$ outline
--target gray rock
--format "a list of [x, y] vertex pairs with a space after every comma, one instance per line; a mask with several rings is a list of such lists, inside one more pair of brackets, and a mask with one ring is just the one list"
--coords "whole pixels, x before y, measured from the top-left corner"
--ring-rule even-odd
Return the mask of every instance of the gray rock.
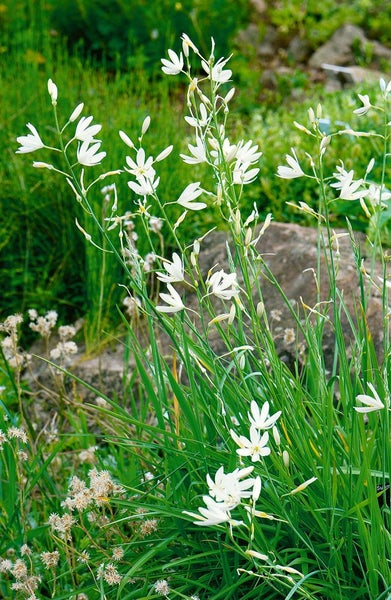
[[355, 64], [357, 55], [357, 49], [370, 60], [371, 64], [378, 65], [382, 62], [387, 61], [391, 62], [391, 49], [375, 41], [368, 39], [361, 28], [350, 24], [345, 24], [334, 33], [330, 39], [316, 50], [309, 60], [309, 66], [313, 68], [321, 68], [324, 63], [343, 66]]
[[377, 70], [360, 67], [355, 65], [349, 66], [340, 66], [325, 63], [321, 65], [326, 75], [327, 80], [324, 88], [328, 91], [332, 91], [355, 85], [362, 83], [372, 84], [379, 81], [381, 77], [385, 78], [387, 75]]
[[250, 0], [251, 3], [253, 7], [258, 14], [259, 15], [263, 16], [267, 9], [267, 5], [266, 0]]
[[362, 46], [366, 44], [367, 39], [362, 29], [354, 25], [349, 24], [345, 24], [335, 32], [327, 42], [318, 48], [309, 60], [309, 66], [316, 68], [320, 68], [323, 63], [329, 63], [335, 65], [346, 65], [354, 63], [354, 52], [353, 54], [354, 44], [358, 43]]
[[310, 53], [310, 49], [308, 41], [297, 35], [290, 42], [287, 49], [287, 53], [288, 57], [293, 59], [297, 63], [301, 63], [306, 62], [308, 58]]
[[[267, 266], [271, 271], [287, 297], [291, 302], [301, 319], [308, 316], [308, 309], [303, 309], [303, 303], [309, 307], [315, 307], [317, 300], [317, 289], [314, 275], [317, 269], [318, 252], [317, 247], [317, 230], [293, 224], [273, 222], [260, 239], [258, 246]], [[284, 331], [290, 328], [295, 328], [295, 322], [288, 307], [284, 302], [278, 289], [270, 283], [266, 274], [261, 280], [261, 285], [265, 309], [275, 336], [276, 347], [280, 356], [290, 361], [294, 347], [286, 343]], [[347, 309], [353, 320], [357, 312], [361, 317], [359, 307], [360, 290], [357, 270], [354, 264], [352, 246], [347, 231], [338, 230], [337, 234], [345, 234], [338, 237], [339, 251], [337, 284], [342, 293]], [[218, 263], [220, 268], [226, 266], [226, 236], [222, 231], [206, 237], [200, 256], [200, 264], [204, 273]], [[367, 322], [376, 348], [381, 357], [383, 336], [382, 304], [380, 292], [372, 285], [368, 292]], [[324, 350], [327, 364], [330, 369], [334, 350], [334, 335], [331, 323], [325, 327]], [[329, 284], [325, 259], [321, 257], [322, 272], [319, 283], [322, 301], [328, 301]], [[343, 314], [342, 320], [346, 344], [349, 350], [352, 340], [352, 334], [347, 317]], [[360, 245], [365, 258], [365, 234], [355, 233], [356, 242]], [[381, 266], [377, 263], [374, 274], [375, 279], [382, 274]]]
[[[259, 241], [258, 246], [266, 265], [271, 271], [301, 320], [310, 316], [310, 309], [305, 307], [316, 308], [317, 298], [317, 288], [314, 275], [317, 269], [317, 230], [293, 224], [272, 222]], [[125, 342], [116, 340], [96, 357], [85, 357], [82, 352], [72, 358], [69, 370], [81, 379], [111, 397], [122, 397], [127, 375], [133, 372], [135, 364], [130, 351], [125, 362]], [[283, 361], [293, 364], [295, 356], [295, 344], [287, 338], [286, 331], [291, 328], [296, 329], [295, 321], [276, 286], [272, 285], [264, 269], [261, 279], [262, 298], [278, 352]], [[359, 299], [360, 293], [357, 270], [354, 264], [351, 242], [347, 232], [338, 229], [339, 257], [336, 263], [338, 272], [337, 283], [349, 313], [354, 322], [356, 314], [361, 319]], [[227, 237], [225, 232], [213, 232], [203, 239], [199, 258], [201, 271], [206, 275], [210, 269], [227, 269]], [[381, 356], [383, 336], [382, 303], [379, 291], [372, 285], [368, 290], [368, 307], [366, 316], [369, 329], [379, 356]], [[45, 401], [43, 405], [46, 411], [53, 389], [53, 375], [42, 362], [36, 361], [33, 365], [34, 373], [28, 377], [29, 386], [38, 389], [37, 382], [50, 391], [41, 396]], [[326, 322], [323, 344], [327, 367], [331, 368], [334, 350], [334, 335], [331, 323]], [[79, 398], [95, 402], [96, 394], [80, 385], [75, 386], [69, 378], [66, 382], [59, 381], [59, 390], [63, 384], [73, 393], [75, 389]], [[329, 285], [325, 257], [321, 259], [322, 271], [319, 284], [321, 301], [329, 301]], [[226, 351], [215, 328], [210, 329], [210, 343], [218, 354]], [[353, 347], [353, 337], [347, 317], [342, 317], [345, 340], [349, 350]], [[162, 354], [170, 360], [172, 353], [170, 340], [163, 334], [160, 340]], [[198, 310], [196, 297], [183, 289], [183, 295], [186, 306]], [[362, 256], [365, 257], [365, 235], [355, 232], [356, 243], [362, 248]], [[381, 265], [376, 264], [374, 274], [375, 282], [382, 274]], [[220, 301], [216, 300], [216, 310], [221, 311]], [[36, 346], [33, 351], [40, 355], [40, 348]], [[148, 344], [148, 338], [143, 338], [145, 348]], [[261, 298], [254, 297], [257, 303]]]

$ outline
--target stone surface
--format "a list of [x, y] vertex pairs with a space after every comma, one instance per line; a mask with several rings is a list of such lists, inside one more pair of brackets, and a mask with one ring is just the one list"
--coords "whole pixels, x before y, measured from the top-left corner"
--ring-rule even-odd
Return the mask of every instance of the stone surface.
[[[312, 308], [316, 303], [316, 284], [314, 274], [317, 268], [317, 229], [307, 228], [294, 224], [272, 223], [260, 240], [258, 247], [267, 265], [279, 283], [287, 298], [291, 301], [303, 318], [309, 312], [303, 308], [302, 302]], [[354, 264], [351, 242], [347, 232], [338, 230], [338, 234], [346, 234], [338, 237], [339, 251], [337, 284], [343, 295], [349, 313], [354, 316], [358, 310], [359, 290], [357, 270]], [[279, 320], [271, 318], [270, 322], [276, 337], [276, 346], [279, 354], [287, 361], [291, 359], [292, 348], [284, 342], [284, 329], [294, 327], [294, 321], [278, 290], [268, 281], [267, 277], [262, 277], [261, 284], [265, 309], [270, 318], [272, 311], [277, 311]], [[226, 253], [226, 238], [224, 233], [220, 232], [206, 238], [200, 258], [201, 269], [206, 273], [214, 264], [224, 265]], [[381, 300], [379, 293], [373, 285], [369, 292], [367, 317], [369, 326], [375, 345], [380, 356], [383, 336]], [[333, 352], [334, 336], [331, 325], [325, 327], [324, 348], [325, 356], [331, 358]], [[322, 275], [319, 283], [322, 300], [327, 301], [329, 287], [325, 260], [322, 258]], [[353, 338], [347, 319], [343, 317], [344, 334], [348, 349]], [[362, 250], [362, 257], [365, 258], [365, 235], [355, 232], [355, 237]], [[378, 264], [375, 270], [375, 278], [383, 272]]]
[[[312, 309], [316, 304], [316, 284], [314, 276], [317, 266], [317, 230], [296, 225], [272, 222], [259, 241], [259, 250], [286, 295], [302, 318], [309, 315], [308, 309], [303, 308], [303, 303]], [[73, 359], [70, 370], [83, 380], [112, 397], [121, 396], [123, 390], [124, 366], [124, 343], [115, 341], [111, 346], [104, 349], [99, 357], [86, 357], [81, 353]], [[288, 342], [284, 333], [288, 328], [295, 327], [294, 320], [276, 287], [272, 285], [264, 274], [261, 278], [261, 286], [265, 307], [275, 339], [277, 350], [282, 360], [292, 364], [295, 346]], [[338, 241], [339, 245], [338, 274], [337, 281], [350, 315], [360, 314], [358, 301], [359, 297], [358, 275], [354, 264], [351, 242], [346, 232], [338, 231]], [[202, 243], [200, 258], [201, 271], [206, 275], [210, 269], [227, 269], [227, 240], [225, 232], [211, 232]], [[379, 293], [373, 285], [369, 292], [367, 320], [377, 351], [381, 354], [383, 327], [382, 318], [381, 299]], [[326, 324], [324, 340], [324, 353], [330, 369], [333, 353], [334, 339], [332, 326]], [[30, 386], [35, 378], [48, 387], [52, 386], [46, 367], [36, 362], [34, 378], [29, 379]], [[319, 283], [322, 301], [327, 301], [329, 286], [324, 260], [322, 260], [322, 275]], [[212, 328], [210, 342], [217, 352], [226, 351], [216, 334], [216, 330]], [[77, 394], [82, 398], [94, 401], [97, 394], [78, 385]], [[343, 318], [344, 333], [348, 350], [352, 341], [352, 334], [346, 318]], [[171, 353], [169, 340], [162, 336], [161, 341], [163, 354], [169, 358]], [[365, 259], [365, 235], [356, 232], [355, 237], [362, 250], [362, 255]], [[195, 297], [187, 292], [185, 305], [197, 309]], [[131, 355], [125, 369], [131, 374], [135, 365]], [[379, 264], [375, 271], [375, 279], [382, 274]], [[35, 352], [39, 354], [39, 348], [34, 348]], [[218, 299], [215, 306], [220, 307]]]
[[325, 89], [328, 91], [333, 91], [341, 89], [347, 86], [357, 85], [361, 83], [365, 83], [369, 84], [378, 83], [382, 76], [384, 79], [384, 74], [378, 70], [365, 68], [354, 65], [348, 66], [341, 66], [324, 63], [322, 67], [326, 75]]
[[361, 28], [351, 24], [345, 24], [336, 31], [328, 41], [317, 49], [311, 57], [309, 61], [309, 66], [313, 68], [321, 68], [324, 63], [343, 66], [355, 64], [356, 60], [357, 45], [364, 54], [368, 51], [374, 63], [381, 59], [391, 61], [391, 50], [378, 42], [374, 41], [368, 39]]

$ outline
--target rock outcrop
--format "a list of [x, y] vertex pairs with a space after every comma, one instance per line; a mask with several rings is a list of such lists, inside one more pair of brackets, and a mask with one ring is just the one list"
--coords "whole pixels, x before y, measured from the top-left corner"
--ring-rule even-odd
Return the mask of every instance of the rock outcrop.
[[[312, 308], [316, 309], [318, 284], [321, 300], [326, 303], [329, 299], [329, 286], [325, 257], [321, 262], [322, 266], [320, 280], [316, 282], [314, 274], [317, 270], [318, 236], [316, 229], [303, 227], [298, 225], [272, 222], [259, 241], [259, 249], [267, 266], [271, 271], [289, 300], [302, 319], [308, 317]], [[131, 352], [125, 353], [123, 343], [117, 342], [104, 349], [97, 357], [75, 356], [69, 369], [81, 379], [111, 397], [121, 396], [125, 371], [131, 374], [134, 368]], [[277, 287], [271, 284], [267, 276], [261, 276], [262, 297], [275, 340], [277, 350], [282, 360], [291, 363], [295, 355], [295, 342], [284, 334], [291, 328], [296, 329], [294, 320]], [[347, 231], [337, 230], [338, 252], [335, 257], [338, 274], [337, 280], [347, 311], [354, 321], [363, 318], [360, 309], [360, 293], [357, 269], [354, 261], [351, 241]], [[205, 276], [211, 268], [228, 270], [227, 261], [226, 232], [211, 232], [203, 241], [199, 258], [201, 269]], [[368, 303], [366, 316], [369, 330], [380, 356], [382, 352], [383, 326], [381, 295], [376, 285], [368, 285]], [[324, 354], [330, 368], [334, 351], [334, 335], [331, 320], [325, 325], [324, 344]], [[354, 339], [348, 319], [342, 310], [343, 330], [348, 351]], [[226, 351], [212, 327], [210, 342], [218, 353]], [[364, 234], [355, 233], [355, 243], [360, 245], [364, 260], [366, 245]], [[162, 335], [162, 353], [168, 357], [172, 354], [169, 340]], [[196, 298], [187, 292], [185, 305], [197, 310]], [[78, 385], [78, 393], [90, 400], [96, 395]], [[44, 377], [45, 368], [42, 364], [36, 366], [35, 378], [39, 380]], [[376, 284], [382, 274], [381, 264], [376, 264], [373, 276]], [[128, 363], [124, 362], [124, 354], [129, 354]]]

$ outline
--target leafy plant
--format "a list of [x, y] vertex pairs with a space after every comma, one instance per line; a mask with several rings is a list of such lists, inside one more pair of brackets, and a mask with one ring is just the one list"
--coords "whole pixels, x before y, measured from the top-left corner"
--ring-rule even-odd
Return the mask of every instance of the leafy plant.
[[[88, 414], [104, 436], [94, 435], [100, 449], [89, 450], [90, 460], [102, 462], [75, 476], [76, 461], [64, 453], [64, 471], [73, 473], [59, 503], [54, 491], [61, 487], [61, 471], [55, 471], [51, 499], [59, 507], [49, 517], [44, 488], [26, 511], [26, 496], [60, 453], [59, 445], [35, 471], [30, 461], [16, 469], [14, 444], [41, 445], [38, 424], [32, 425], [21, 401], [20, 378], [24, 357], [18, 346], [19, 315], [9, 316], [0, 327], [5, 334], [2, 347], [17, 382], [19, 409], [17, 431], [4, 422], [2, 465], [15, 473], [14, 505], [18, 506], [15, 530], [22, 533], [9, 543], [16, 554], [1, 561], [4, 594], [13, 589], [27, 596], [27, 583], [55, 598], [78, 594], [125, 599], [155, 597], [202, 598], [311, 598], [380, 600], [390, 594], [389, 482], [390, 396], [387, 262], [378, 225], [386, 209], [385, 171], [388, 158], [391, 83], [380, 80], [380, 103], [363, 94], [355, 113], [365, 123], [366, 114], [381, 114], [384, 130], [371, 134], [384, 145], [379, 179], [375, 175], [376, 161], [370, 160], [360, 178], [340, 155], [330, 176], [324, 166], [334, 140], [346, 135], [346, 144], [362, 137], [362, 128], [324, 131], [322, 106], [308, 109], [308, 126], [298, 122], [299, 137], [313, 142], [308, 164], [293, 147], [276, 173], [281, 180], [293, 182], [305, 177], [318, 185], [318, 203], [311, 206], [297, 198], [293, 208], [314, 219], [318, 235], [315, 304], [298, 307], [288, 299], [264, 257], [264, 233], [271, 224], [271, 214], [261, 221], [256, 207], [242, 210], [242, 199], [259, 172], [260, 151], [256, 143], [228, 135], [228, 115], [234, 91], [223, 89], [232, 76], [227, 59], [216, 59], [214, 46], [206, 57], [184, 33], [181, 54], [170, 50], [162, 69], [167, 75], [188, 77], [187, 122], [195, 135], [180, 158], [189, 165], [205, 165], [214, 176], [187, 184], [178, 197], [166, 197], [157, 170], [172, 153], [171, 144], [157, 154], [146, 152], [148, 134], [154, 122], [147, 115], [133, 140], [123, 129], [120, 134], [127, 153], [125, 174], [113, 171], [87, 176], [103, 158], [102, 143], [94, 137], [99, 130], [93, 120], [86, 122], [80, 105], [62, 118], [61, 95], [51, 78], [48, 85], [58, 139], [52, 149], [64, 162], [34, 165], [69, 179], [77, 200], [88, 216], [81, 230], [98, 251], [109, 250], [122, 266], [131, 316], [124, 343], [136, 366], [127, 394], [129, 405], [112, 396], [81, 405], [74, 388], [67, 392], [66, 377], [83, 386], [83, 382], [57, 362], [59, 350], [44, 361], [59, 377], [61, 393], [55, 396], [62, 420], [64, 443], [88, 437]], [[339, 256], [330, 216], [335, 200], [359, 205], [374, 226], [371, 261], [363, 266], [360, 247], [348, 225], [359, 292], [355, 300], [357, 311], [350, 311], [337, 281]], [[135, 212], [155, 253], [153, 262], [140, 256], [127, 224], [129, 215], [119, 213], [116, 195], [110, 196], [107, 222], [92, 207], [93, 190], [102, 180], [124, 175], [138, 200]], [[214, 205], [225, 225], [225, 264], [205, 265], [202, 252], [206, 236], [183, 240], [179, 231], [194, 213], [208, 210]], [[292, 368], [279, 357], [272, 322], [277, 316], [266, 310], [263, 293], [266, 281], [277, 291], [295, 326], [283, 331], [292, 348]], [[375, 347], [368, 324], [370, 289], [376, 286], [384, 325], [381, 351]], [[19, 153], [48, 151], [48, 137], [31, 128], [28, 135], [19, 137]], [[159, 210], [177, 246], [172, 254], [162, 257], [155, 211]], [[34, 329], [45, 332], [54, 315], [28, 314]], [[194, 84], [189, 57], [200, 60], [205, 75]], [[323, 347], [328, 325], [335, 341], [329, 359]], [[120, 251], [112, 238], [113, 223], [119, 232]], [[36, 523], [48, 523], [44, 541]], [[377, 255], [381, 276], [372, 268]], [[100, 391], [85, 383], [86, 388], [98, 397]], [[348, 334], [343, 329], [343, 316], [347, 316]], [[327, 285], [320, 284], [325, 269]], [[162, 351], [162, 338], [170, 340]], [[171, 217], [172, 207], [181, 213]]]

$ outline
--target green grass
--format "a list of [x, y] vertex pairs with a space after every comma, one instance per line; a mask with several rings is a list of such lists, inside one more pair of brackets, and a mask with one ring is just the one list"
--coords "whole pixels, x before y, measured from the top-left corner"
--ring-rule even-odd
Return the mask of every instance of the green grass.
[[[370, 178], [390, 186], [387, 166], [389, 101], [384, 103], [386, 120], [378, 110], [358, 119], [351, 111], [359, 106], [354, 89], [329, 96], [319, 91], [288, 110], [260, 107], [245, 116], [246, 90], [238, 90], [225, 128], [232, 143], [251, 138], [263, 151], [258, 179], [242, 190], [229, 184], [233, 165], [220, 157], [219, 166], [187, 166], [178, 157], [195, 138], [185, 123], [185, 79], [152, 78], [141, 71], [109, 72], [69, 55], [61, 42], [53, 43], [33, 19], [31, 29], [16, 28], [15, 38], [2, 37], [7, 59], [0, 68], [2, 115], [0, 131], [0, 183], [1, 320], [14, 311], [26, 314], [11, 352], [33, 340], [25, 310], [59, 310], [61, 324], [85, 317], [83, 343], [92, 352], [106, 339], [116, 339], [119, 324], [126, 365], [119, 392], [104, 396], [102, 390], [53, 365], [48, 354], [40, 362], [46, 378], [28, 385], [21, 379], [23, 369], [0, 357], [0, 597], [31, 598], [34, 585], [40, 598], [136, 599], [161, 597], [157, 581], [168, 580], [169, 598], [238, 599], [387, 600], [391, 593], [390, 562], [390, 366], [387, 284], [365, 278], [351, 229], [353, 265], [361, 287], [356, 314], [366, 316], [370, 286], [380, 286], [384, 330], [382, 359], [376, 354], [365, 318], [348, 315], [352, 353], [348, 353], [340, 322], [347, 309], [337, 283], [332, 250], [325, 255], [331, 290], [318, 289], [318, 313], [303, 308], [298, 316], [264, 262], [262, 236], [256, 247], [247, 243], [269, 211], [278, 219], [318, 225], [319, 249], [330, 246], [331, 229], [349, 220], [352, 228], [369, 231], [373, 258], [380, 261], [386, 274], [389, 238], [389, 207], [373, 206], [369, 222], [358, 201], [339, 201], [328, 183], [340, 159], [361, 178], [371, 157], [377, 160]], [[187, 282], [195, 287], [196, 313], [182, 310], [171, 316], [158, 313], [160, 287], [153, 272], [146, 274], [137, 258], [128, 263], [119, 254], [118, 228], [108, 232], [104, 219], [109, 210], [97, 184], [78, 202], [64, 179], [55, 172], [30, 168], [32, 158], [66, 168], [61, 156], [47, 150], [16, 156], [16, 137], [26, 133], [25, 123], [32, 122], [49, 145], [59, 143], [46, 83], [49, 77], [59, 86], [58, 115], [63, 124], [78, 102], [85, 102], [84, 113], [103, 125], [100, 137], [108, 156], [100, 167], [85, 170], [87, 184], [102, 172], [123, 167], [128, 151], [117, 134], [121, 128], [136, 142], [147, 113], [153, 121], [141, 144], [153, 157], [170, 143], [174, 153], [156, 166], [162, 179], [157, 194], [147, 200], [152, 215], [166, 218], [162, 236], [150, 233], [147, 214], [135, 216], [140, 255], [153, 251], [170, 259], [174, 250], [183, 257]], [[213, 478], [222, 465], [226, 474], [251, 465], [263, 484], [258, 500], [243, 500], [230, 512], [243, 525], [199, 527], [185, 511], [197, 513], [208, 491], [207, 473]], [[192, 242], [214, 227], [227, 231], [227, 268], [241, 278], [240, 300], [214, 301], [207, 273], [201, 273]], [[279, 358], [268, 316], [262, 309], [263, 277], [274, 284], [291, 313], [306, 350], [297, 345], [292, 369]], [[254, 399], [260, 407], [268, 400], [271, 414], [281, 410], [277, 433], [269, 432], [271, 453], [258, 462], [238, 455], [234, 434], [249, 437], [249, 409]], [[334, 134], [323, 158], [318, 157], [322, 129], [308, 125], [307, 109], [321, 100], [330, 135], [345, 124], [387, 137], [354, 138]], [[212, 191], [221, 183], [221, 204], [204, 195], [208, 209], [189, 213], [175, 230], [174, 224], [183, 210], [174, 201], [191, 180]], [[302, 177], [288, 181], [274, 176], [293, 146], [305, 172], [312, 174], [306, 152], [314, 158], [318, 181]], [[76, 521], [66, 535], [48, 523], [76, 502], [78, 486], [86, 491], [87, 505], [71, 513]], [[126, 174], [117, 177], [120, 214], [138, 209]], [[355, 411], [359, 394], [373, 395], [372, 384], [385, 407], [364, 416]], [[331, 317], [334, 323], [335, 346], [330, 370], [323, 351], [324, 323]], [[117, 308], [126, 292], [124, 286], [139, 299], [141, 308], [128, 321]], [[325, 217], [324, 228], [286, 203], [303, 201]], [[38, 19], [40, 3], [12, 4], [19, 26], [29, 11]], [[45, 569], [43, 552], [59, 552], [58, 566]], [[85, 239], [75, 224], [75, 217], [97, 245], [114, 253], [102, 252]], [[382, 101], [378, 89], [358, 89], [378, 104]], [[250, 226], [243, 226], [255, 202], [260, 214]], [[307, 136], [292, 125], [294, 120], [312, 129], [315, 137]], [[121, 579], [111, 584], [107, 564], [114, 564]], [[24, 560], [28, 574], [17, 577], [16, 560]], [[217, 90], [205, 85], [202, 91], [213, 98]], [[211, 331], [219, 341], [218, 349], [209, 342]], [[160, 257], [154, 267], [164, 272], [165, 264]], [[163, 355], [160, 337], [170, 340]], [[222, 141], [213, 125], [207, 133]], [[213, 113], [213, 124], [223, 116]]]
[[[166, 579], [170, 598], [254, 599], [384, 600], [390, 596], [390, 512], [388, 496], [390, 471], [390, 372], [388, 287], [369, 271], [366, 278], [351, 228], [352, 268], [356, 270], [360, 289], [356, 314], [348, 314], [350, 354], [342, 330], [342, 316], [348, 312], [342, 291], [338, 288], [335, 253], [331, 243], [336, 193], [330, 178], [339, 158], [360, 177], [377, 146], [376, 137], [369, 154], [366, 140], [331, 135], [331, 144], [324, 146], [324, 133], [316, 121], [309, 136], [295, 129], [281, 141], [290, 118], [264, 115], [264, 134], [271, 144], [264, 152], [272, 206], [278, 208], [282, 200], [306, 201], [323, 216], [317, 221], [319, 262], [322, 254], [330, 286], [318, 289], [317, 307], [293, 307], [265, 262], [263, 238], [251, 245], [263, 222], [262, 216], [245, 225], [255, 198], [250, 186], [232, 183], [234, 161], [223, 155], [220, 124], [226, 113], [211, 109], [211, 121], [204, 140], [207, 154], [212, 134], [218, 142], [203, 184], [213, 195], [204, 194], [206, 219], [189, 210], [183, 223], [174, 228], [180, 210], [167, 182], [187, 175], [186, 184], [199, 176], [195, 169], [178, 166], [178, 154], [185, 144], [176, 125], [181, 110], [175, 102], [168, 118], [168, 105], [152, 96], [151, 129], [141, 141], [153, 155], [174, 140], [178, 143], [174, 156], [154, 166], [163, 174], [160, 186], [147, 200], [151, 212], [165, 216], [169, 242], [182, 257], [187, 288], [196, 296], [193, 312], [182, 307], [172, 316], [156, 307], [166, 305], [164, 296], [159, 298], [156, 276], [145, 272], [137, 256], [126, 262], [117, 251], [117, 230], [109, 231], [102, 220], [99, 184], [84, 194], [76, 167], [72, 185], [78, 190], [79, 202], [69, 197], [69, 220], [84, 208], [83, 226], [97, 244], [113, 251], [110, 259], [97, 248], [87, 244], [88, 280], [93, 287], [91, 314], [100, 316], [99, 302], [112, 282], [111, 258], [118, 260], [120, 281], [141, 302], [137, 314], [123, 325], [124, 358], [131, 357], [134, 365], [120, 393], [102, 397], [102, 392], [43, 357], [50, 379], [30, 390], [21, 388], [21, 368], [1, 364], [2, 403], [0, 430], [5, 433], [1, 458], [0, 499], [1, 556], [13, 561], [11, 568], [2, 565], [1, 593], [7, 597], [15, 580], [26, 587], [27, 577], [16, 572], [15, 561], [23, 555], [28, 574], [41, 577], [39, 594], [58, 600], [84, 594], [92, 598], [157, 598]], [[96, 121], [109, 124], [106, 163], [97, 172], [122, 166], [124, 158], [115, 142], [117, 128], [125, 129], [135, 141], [146, 111], [137, 105], [131, 130], [118, 121], [117, 98], [108, 95], [106, 82], [95, 74], [95, 95], [88, 99]], [[258, 494], [254, 479], [248, 485], [254, 496], [237, 498], [230, 487], [232, 506], [218, 506], [231, 514], [214, 526], [197, 527], [195, 514], [214, 494], [227, 493], [225, 479], [214, 491], [209, 480], [222, 468], [232, 478], [236, 468], [254, 467], [243, 478], [260, 477], [263, 486]], [[280, 359], [263, 301], [263, 279], [273, 283], [294, 319], [297, 339], [302, 338], [305, 348], [295, 345], [292, 369]], [[224, 225], [227, 237], [226, 273], [231, 273], [231, 281], [218, 296], [211, 274], [201, 273], [194, 242], [216, 214], [215, 226]], [[281, 410], [274, 433], [269, 429], [270, 454], [259, 459], [248, 441], [253, 400], [261, 408], [267, 400], [271, 416]], [[376, 353], [366, 321], [371, 286], [379, 286], [384, 327], [382, 359]], [[275, 180], [276, 192], [271, 177], [293, 144], [303, 169], [316, 180], [316, 193], [312, 193], [313, 178]], [[379, 224], [387, 208], [371, 204], [372, 252], [386, 275], [387, 257]], [[41, 134], [56, 141], [45, 80], [40, 96], [49, 108], [35, 122]], [[62, 94], [72, 70], [52, 75], [59, 88], [57, 112], [61, 123], [84, 94], [64, 109]], [[384, 161], [389, 150], [388, 128], [381, 129], [375, 111], [360, 119], [360, 130], [376, 129], [383, 138]], [[349, 93], [324, 105], [332, 120], [348, 118], [343, 100]], [[330, 367], [324, 352], [325, 321], [332, 320], [335, 343]], [[144, 226], [145, 240], [161, 254], [160, 240], [148, 230], [149, 213], [140, 212], [140, 232]], [[52, 171], [34, 171], [35, 181], [58, 187], [62, 176]], [[383, 404], [365, 415], [356, 411], [363, 393]], [[214, 107], [220, 84], [207, 80], [202, 87]], [[45, 569], [42, 553], [57, 551], [61, 560], [56, 567]], [[54, 514], [71, 514], [75, 522], [63, 533]], [[245, 127], [235, 119], [225, 130], [241, 137]], [[260, 135], [260, 120], [255, 114], [250, 128], [253, 141]], [[15, 341], [11, 353], [18, 352], [16, 331], [6, 324], [1, 327]], [[372, 178], [385, 185], [385, 174], [378, 170], [381, 153]], [[25, 174], [28, 154], [14, 159]], [[389, 122], [389, 99], [383, 98], [384, 123]], [[168, 274], [167, 264], [159, 257], [155, 269]], [[186, 307], [186, 295], [174, 280], [172, 284]], [[126, 210], [128, 189], [124, 185], [120, 211]], [[304, 152], [312, 153], [314, 169], [309, 171]], [[294, 119], [305, 124], [303, 110], [298, 109]], [[162, 336], [169, 340], [164, 353], [159, 342]], [[231, 282], [235, 272], [240, 281], [240, 289]], [[36, 160], [45, 160], [45, 151], [38, 151]], [[167, 260], [173, 252], [163, 247]], [[83, 402], [83, 387], [90, 395]], [[212, 332], [219, 344], [210, 342]], [[112, 553], [121, 547], [121, 557]]]

